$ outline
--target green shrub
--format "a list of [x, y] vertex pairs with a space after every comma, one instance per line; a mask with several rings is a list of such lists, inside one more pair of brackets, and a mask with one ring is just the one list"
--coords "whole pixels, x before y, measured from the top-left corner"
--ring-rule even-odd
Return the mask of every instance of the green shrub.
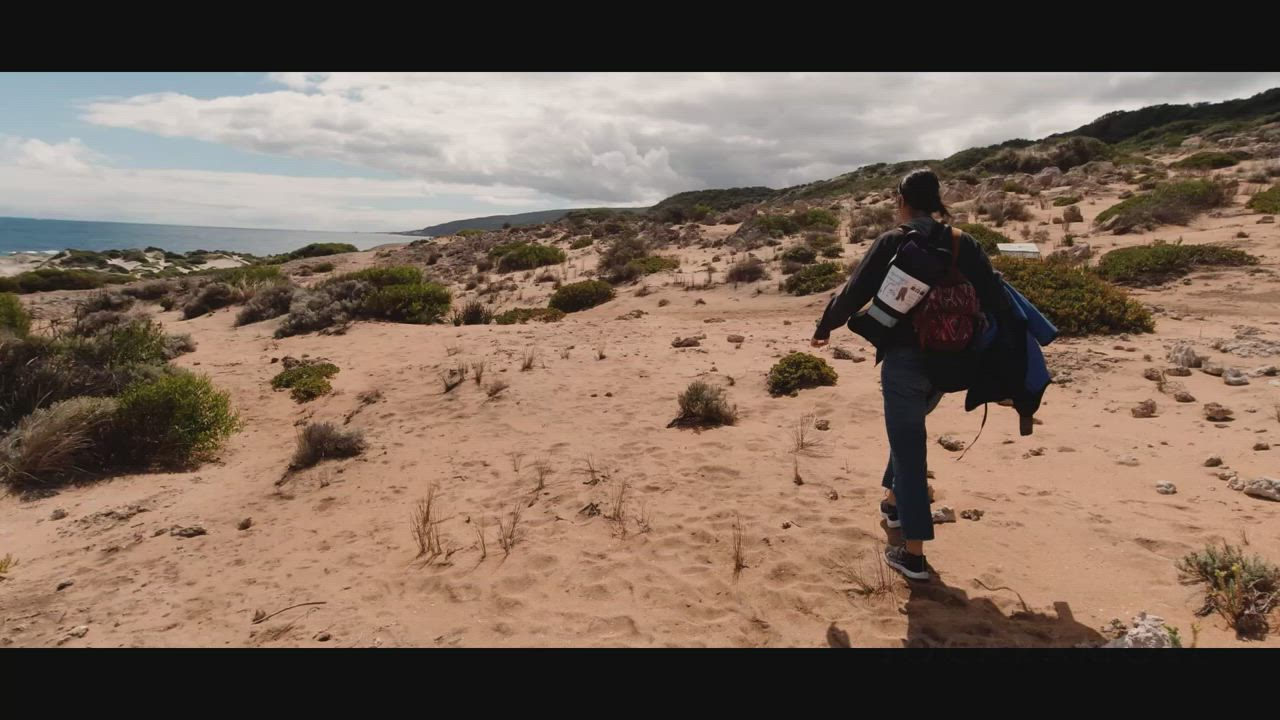
[[753, 218], [750, 222], [766, 232], [771, 236], [776, 238], [797, 233], [802, 228], [793, 216], [785, 215], [762, 214]]
[[806, 266], [788, 277], [785, 283], [785, 290], [794, 295], [800, 296], [829, 290], [838, 286], [844, 281], [848, 273], [845, 267], [838, 263], [828, 262]]
[[1217, 612], [1240, 637], [1263, 638], [1269, 630], [1269, 616], [1272, 610], [1280, 605], [1280, 569], [1259, 556], [1246, 557], [1241, 548], [1225, 544], [1220, 548], [1208, 544], [1202, 552], [1189, 553], [1176, 563], [1180, 581], [1186, 584], [1205, 584], [1205, 602], [1201, 614]]
[[1028, 194], [1028, 188], [1024, 185], [1012, 180], [1006, 180], [1002, 186], [1002, 191], [1007, 193], [1024, 194]]
[[185, 467], [211, 457], [228, 437], [240, 427], [239, 419], [231, 408], [228, 394], [215, 388], [207, 377], [184, 371], [178, 371], [154, 380], [140, 382], [129, 386], [120, 396], [115, 428], [116, 440], [114, 445], [123, 455], [123, 460], [129, 464], [147, 466]]
[[822, 248], [821, 255], [825, 258], [832, 259], [841, 257], [843, 254], [843, 248], [839, 245], [833, 245]]
[[609, 283], [598, 280], [588, 280], [564, 285], [556, 291], [549, 300], [548, 307], [556, 309], [566, 313], [576, 312], [594, 307], [615, 298], [615, 291]]
[[570, 249], [575, 250], [591, 246], [595, 240], [588, 236], [583, 237], [575, 238], [569, 245]]
[[460, 230], [456, 233], [457, 236], [466, 238], [485, 234], [487, 231], [482, 229], [468, 228]]
[[106, 290], [95, 294], [77, 305], [74, 311], [74, 316], [80, 318], [99, 311], [113, 311], [120, 312], [130, 309], [136, 300], [131, 296], [117, 290]]
[[1081, 201], [1081, 197], [1076, 195], [1069, 195], [1065, 196], [1061, 196], [1053, 200], [1052, 205], [1055, 207], [1063, 207], [1076, 204]]
[[333, 271], [336, 267], [334, 263], [326, 261], [307, 266], [312, 272], [319, 273], [327, 273]]
[[19, 491], [48, 485], [101, 469], [106, 461], [107, 437], [116, 414], [117, 402], [110, 398], [77, 397], [61, 401], [45, 408], [38, 409], [23, 418], [0, 442], [0, 480]]
[[155, 301], [161, 300], [174, 291], [174, 285], [167, 281], [159, 280], [128, 285], [122, 288], [121, 292], [138, 300]]
[[840, 240], [833, 235], [824, 233], [813, 233], [807, 235], [805, 239], [805, 243], [814, 250], [820, 253], [831, 247], [840, 247]]
[[779, 256], [782, 260], [787, 261], [805, 264], [816, 262], [817, 254], [815, 249], [806, 245], [796, 245], [782, 252]]
[[678, 259], [674, 258], [658, 256], [646, 256], [646, 257], [635, 259], [628, 262], [627, 267], [629, 273], [634, 273], [638, 276], [651, 274], [667, 270], [678, 268], [680, 264]]
[[839, 220], [835, 213], [827, 209], [815, 208], [793, 214], [794, 221], [800, 228], [831, 231], [835, 231], [839, 226]]
[[1280, 213], [1280, 185], [1275, 185], [1265, 191], [1258, 193], [1251, 197], [1246, 206], [1249, 209], [1261, 213], [1275, 214]]
[[984, 225], [976, 223], [958, 223], [955, 227], [972, 236], [979, 244], [987, 255], [998, 255], [998, 244], [1005, 243], [1013, 243], [1011, 239], [999, 232]]
[[1120, 234], [1135, 229], [1152, 228], [1162, 224], [1185, 224], [1198, 214], [1213, 208], [1229, 205], [1235, 193], [1236, 183], [1232, 181], [1221, 181], [1210, 179], [1196, 179], [1161, 183], [1149, 192], [1133, 196], [1101, 212], [1094, 221], [1096, 225], [1107, 227]]
[[515, 308], [496, 315], [494, 319], [497, 325], [523, 324], [530, 321], [547, 322], [556, 322], [562, 319], [565, 315], [563, 311], [553, 308]]
[[1204, 170], [1219, 169], [1233, 166], [1238, 164], [1240, 160], [1236, 157], [1229, 153], [1216, 151], [1200, 151], [1171, 164], [1172, 168]]
[[23, 294], [61, 290], [79, 290], [100, 288], [106, 285], [127, 283], [133, 280], [130, 276], [84, 270], [62, 270], [50, 268], [44, 268], [17, 274], [9, 277], [0, 277], [0, 292]]
[[461, 310], [455, 311], [451, 319], [454, 326], [469, 325], [488, 325], [494, 320], [494, 314], [491, 308], [478, 300], [470, 300]]
[[329, 378], [338, 373], [339, 369], [335, 364], [324, 362], [305, 362], [278, 373], [271, 381], [271, 385], [275, 390], [290, 389], [292, 398], [299, 403], [306, 402], [331, 392], [332, 388]]
[[340, 280], [324, 283], [312, 290], [297, 290], [290, 305], [289, 312], [275, 332], [275, 337], [282, 338], [312, 331], [321, 330], [350, 321], [360, 314], [367, 298], [375, 291], [374, 286], [367, 282], [356, 280]]
[[177, 334], [175, 335], [166, 335], [164, 343], [164, 355], [166, 360], [170, 360], [186, 353], [193, 352], [196, 348], [196, 344], [190, 334]]
[[198, 277], [211, 277], [217, 282], [225, 283], [242, 289], [254, 284], [268, 282], [280, 282], [286, 279], [277, 265], [246, 265], [237, 267], [206, 270], [202, 270], [192, 274]]
[[0, 293], [0, 331], [6, 330], [19, 337], [24, 337], [30, 332], [31, 317], [17, 296], [12, 293]]
[[246, 303], [236, 317], [235, 325], [240, 326], [258, 322], [288, 314], [297, 289], [294, 285], [281, 283], [266, 287], [256, 292]]
[[245, 294], [228, 283], [220, 282], [212, 282], [205, 285], [196, 293], [195, 297], [184, 305], [182, 310], [184, 319], [190, 319], [201, 316], [218, 309], [232, 305], [243, 300]]
[[343, 282], [356, 281], [367, 283], [377, 288], [395, 285], [410, 285], [419, 284], [424, 281], [422, 270], [415, 266], [394, 266], [372, 267], [331, 277], [321, 283], [320, 287], [332, 285]]
[[756, 258], [748, 258], [731, 265], [726, 274], [726, 281], [731, 282], [755, 282], [767, 278], [768, 274], [764, 262]]
[[390, 285], [379, 287], [366, 297], [361, 307], [361, 313], [367, 316], [406, 323], [427, 324], [439, 322], [449, 309], [452, 300], [450, 291], [440, 284], [419, 282], [414, 284]]
[[1150, 312], [1139, 303], [1129, 298], [1124, 291], [1109, 284], [1087, 270], [1059, 262], [1021, 259], [1008, 256], [997, 256], [992, 259], [993, 266], [1004, 275], [1005, 279], [1042, 312], [1066, 336], [1154, 332], [1154, 322]]
[[565, 252], [557, 248], [543, 245], [531, 244], [518, 244], [507, 249], [497, 257], [497, 267], [500, 272], [508, 272], [532, 269], [539, 267], [558, 264], [564, 262], [566, 258]]
[[32, 411], [58, 401], [79, 396], [105, 396], [117, 394], [124, 387], [140, 378], [152, 377], [161, 372], [168, 357], [168, 340], [158, 324], [147, 318], [136, 318], [125, 322], [107, 325], [88, 338], [67, 334], [54, 338], [32, 336], [0, 342], [0, 429], [7, 428]]
[[311, 422], [298, 435], [295, 453], [289, 469], [295, 470], [310, 467], [325, 459], [339, 459], [359, 455], [368, 447], [360, 430], [344, 430], [329, 422]]
[[639, 268], [630, 264], [634, 260], [642, 259], [649, 255], [649, 246], [642, 238], [636, 236], [617, 238], [610, 242], [600, 256], [597, 269], [598, 273], [612, 283], [618, 283], [634, 279], [642, 276]]
[[283, 259], [290, 260], [327, 256], [337, 254], [358, 252], [358, 248], [351, 244], [345, 243], [312, 243], [286, 254]]
[[1107, 280], [1123, 284], [1156, 284], [1186, 275], [1198, 266], [1232, 266], [1255, 265], [1260, 259], [1240, 250], [1211, 244], [1191, 245], [1158, 243], [1117, 249], [1102, 255], [1097, 268], [1098, 273]]
[[779, 360], [770, 370], [767, 377], [767, 384], [770, 393], [775, 396], [794, 393], [800, 389], [835, 385], [839, 375], [825, 360], [807, 353], [793, 352]]
[[725, 397], [725, 390], [702, 381], [694, 381], [678, 396], [679, 414], [668, 426], [699, 427], [712, 427], [735, 424], [737, 417], [736, 406], [730, 406]]

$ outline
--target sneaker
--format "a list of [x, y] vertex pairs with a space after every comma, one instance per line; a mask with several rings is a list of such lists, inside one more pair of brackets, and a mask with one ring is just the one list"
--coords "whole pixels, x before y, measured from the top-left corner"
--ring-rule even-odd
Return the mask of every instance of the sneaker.
[[898, 515], [898, 511], [896, 505], [889, 504], [885, 501], [881, 501], [880, 506], [880, 512], [888, 528], [899, 528], [901, 525]]
[[908, 578], [918, 580], [928, 580], [930, 576], [925, 556], [909, 553], [904, 547], [893, 545], [885, 549], [885, 560], [887, 565], [896, 570]]

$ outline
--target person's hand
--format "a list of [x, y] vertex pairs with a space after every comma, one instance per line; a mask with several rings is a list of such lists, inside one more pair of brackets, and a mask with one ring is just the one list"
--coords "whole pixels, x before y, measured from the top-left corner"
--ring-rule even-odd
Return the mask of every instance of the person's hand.
[[815, 348], [820, 348], [827, 345], [830, 341], [826, 339], [822, 339], [814, 338], [811, 341], [811, 346]]

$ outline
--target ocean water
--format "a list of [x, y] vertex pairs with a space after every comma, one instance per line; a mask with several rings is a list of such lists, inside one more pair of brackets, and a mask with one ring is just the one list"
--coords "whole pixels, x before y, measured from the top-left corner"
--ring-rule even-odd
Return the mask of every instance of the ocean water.
[[71, 249], [99, 251], [104, 250], [155, 247], [179, 253], [197, 250], [243, 252], [258, 255], [271, 255], [290, 251], [311, 243], [328, 242], [346, 242], [363, 250], [383, 244], [407, 242], [415, 238], [379, 233], [349, 233], [314, 231], [229, 228], [107, 222], [74, 221], [0, 217], [0, 255], [17, 252], [44, 252]]

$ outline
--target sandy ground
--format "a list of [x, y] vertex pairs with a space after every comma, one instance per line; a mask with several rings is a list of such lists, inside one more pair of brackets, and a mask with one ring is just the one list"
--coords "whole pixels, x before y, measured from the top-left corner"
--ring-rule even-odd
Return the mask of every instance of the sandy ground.
[[[1273, 377], [1235, 388], [1199, 371], [1178, 379], [1199, 402], [1178, 404], [1141, 376], [1145, 367], [1165, 367], [1165, 348], [1182, 339], [1226, 365], [1254, 369], [1280, 357], [1236, 357], [1210, 349], [1212, 339], [1234, 337], [1236, 324], [1257, 327], [1265, 340], [1280, 341], [1280, 230], [1239, 209], [1144, 235], [1084, 237], [1099, 251], [1160, 238], [1199, 242], [1229, 240], [1264, 258], [1263, 271], [1217, 270], [1134, 295], [1160, 308], [1156, 334], [1055, 342], [1047, 353], [1066, 383], [1050, 387], [1033, 437], [1018, 437], [1015, 412], [994, 405], [985, 432], [962, 462], [933, 441], [947, 432], [971, 442], [982, 414], [964, 413], [962, 396], [948, 396], [930, 420], [929, 452], [938, 505], [985, 511], [980, 520], [940, 525], [927, 553], [939, 576], [927, 584], [891, 579], [886, 594], [857, 594], [854, 574], [872, 578], [887, 537], [876, 509], [886, 455], [877, 370], [865, 342], [841, 330], [832, 339], [868, 361], [833, 361], [839, 385], [771, 399], [764, 376], [778, 357], [806, 346], [827, 296], [780, 296], [776, 281], [686, 291], [677, 272], [649, 277], [647, 296], [623, 287], [617, 300], [550, 325], [466, 327], [358, 323], [345, 335], [272, 339], [275, 321], [233, 329], [233, 309], [184, 322], [176, 312], [158, 315], [172, 330], [192, 333], [199, 348], [176, 363], [208, 374], [231, 394], [246, 423], [216, 462], [189, 473], [126, 476], [32, 502], [0, 497], [0, 550], [20, 560], [0, 589], [0, 643], [18, 646], [825, 646], [833, 622], [857, 648], [932, 645], [1065, 646], [1103, 641], [1102, 626], [1144, 611], [1161, 616], [1201, 646], [1280, 646], [1280, 636], [1249, 643], [1237, 640], [1218, 617], [1195, 618], [1202, 591], [1178, 584], [1174, 560], [1207, 542], [1226, 540], [1280, 562], [1280, 505], [1234, 492], [1201, 462], [1213, 453], [1244, 478], [1280, 474], [1280, 387]], [[366, 432], [372, 447], [361, 459], [323, 463], [276, 487], [293, 451], [295, 426], [311, 419], [345, 420]], [[679, 392], [697, 378], [723, 384], [742, 415], [737, 426], [700, 431], [668, 428]], [[279, 357], [326, 357], [340, 367], [333, 394], [301, 406], [269, 387]], [[432, 485], [439, 494], [448, 559], [418, 560], [409, 527], [412, 508]], [[460, 360], [488, 362], [485, 379], [502, 378], [510, 388], [492, 400], [471, 380], [445, 395], [436, 374]], [[817, 446], [795, 453], [793, 430], [807, 413], [830, 421]], [[518, 540], [508, 555], [498, 545], [498, 522], [519, 506]], [[1204, 402], [1223, 402], [1238, 418], [1222, 428], [1201, 418]], [[732, 537], [739, 522], [746, 566], [735, 579]], [[519, 305], [541, 304], [550, 290], [528, 281]], [[1158, 402], [1157, 417], [1137, 420], [1128, 409], [1146, 398]], [[690, 273], [716, 251], [678, 251]], [[1082, 202], [1087, 221], [1115, 200], [1104, 197]], [[706, 333], [701, 347], [674, 349], [672, 338]], [[343, 267], [375, 262], [377, 252], [344, 256]], [[182, 539], [168, 530], [193, 524], [208, 534]], [[532, 347], [539, 354], [533, 370], [520, 371], [521, 355]], [[290, 609], [255, 625], [255, 611], [270, 613], [300, 603], [324, 603]], [[590, 267], [593, 249], [574, 252], [573, 268]], [[622, 491], [625, 521], [606, 519]], [[366, 407], [356, 395], [375, 388], [383, 399]], [[1176, 483], [1177, 495], [1157, 494], [1160, 481]], [[539, 461], [547, 468], [543, 490], [536, 490]], [[582, 513], [594, 502], [605, 515]]]

